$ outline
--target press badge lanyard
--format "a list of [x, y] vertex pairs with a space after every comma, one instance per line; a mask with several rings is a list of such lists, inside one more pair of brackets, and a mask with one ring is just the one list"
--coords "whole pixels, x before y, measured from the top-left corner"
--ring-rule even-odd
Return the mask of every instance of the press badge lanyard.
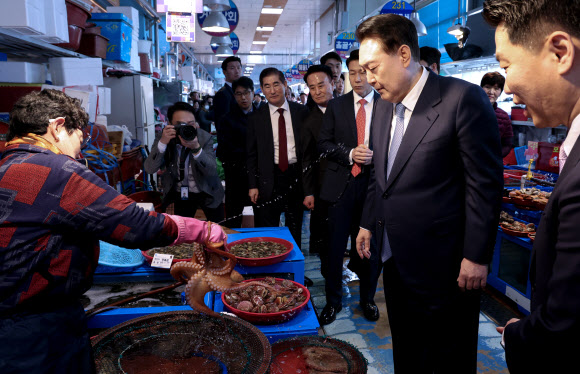
[[[180, 153], [179, 174], [179, 182], [182, 182], [185, 178], [185, 162], [190, 152], [190, 148], [184, 147], [182, 147], [181, 154]], [[182, 184], [180, 191], [181, 198], [182, 200], [186, 200], [188, 199], [189, 187], [189, 183], [185, 183], [187, 184], [184, 186]]]

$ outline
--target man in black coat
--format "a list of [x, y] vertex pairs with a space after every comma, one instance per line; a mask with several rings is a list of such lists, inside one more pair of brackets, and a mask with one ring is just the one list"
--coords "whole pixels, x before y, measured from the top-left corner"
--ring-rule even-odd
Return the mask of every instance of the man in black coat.
[[303, 212], [302, 204], [303, 200], [302, 181], [300, 135], [301, 124], [308, 111], [303, 105], [286, 101], [285, 93], [288, 87], [283, 73], [274, 68], [265, 68], [260, 75], [260, 85], [269, 103], [254, 112], [248, 117], [247, 150], [247, 160], [249, 191], [250, 200], [255, 204], [254, 214], [256, 227], [275, 227], [279, 226], [281, 212], [285, 212], [285, 223], [299, 247], [301, 243], [301, 231]]
[[231, 106], [230, 112], [222, 116], [217, 124], [219, 130], [217, 134], [218, 143], [217, 156], [220, 160], [224, 169], [226, 186], [225, 193], [225, 202], [226, 218], [225, 226], [235, 228], [241, 228], [243, 207], [250, 204], [248, 196], [248, 178], [246, 162], [246, 142], [248, 115], [257, 109], [252, 102], [254, 87], [253, 81], [247, 77], [241, 77], [232, 83], [236, 104]]
[[539, 128], [555, 127], [563, 123], [569, 130], [566, 138], [560, 149], [559, 165], [560, 174], [555, 187], [541, 217], [533, 247], [529, 279], [532, 291], [530, 315], [520, 320], [513, 319], [498, 331], [503, 332], [508, 368], [511, 374], [528, 373], [570, 373], [578, 371], [578, 353], [580, 349], [580, 243], [580, 144], [578, 140], [580, 129], [580, 24], [577, 19], [580, 12], [580, 0], [551, 2], [535, 0], [521, 1], [506, 0], [502, 1], [485, 1], [484, 6], [484, 18], [495, 27], [496, 56], [506, 75], [505, 94], [513, 94], [514, 104], [526, 104], [527, 114], [531, 115], [535, 126]]
[[351, 247], [349, 268], [358, 274], [360, 281], [360, 305], [367, 320], [376, 321], [379, 317], [379, 312], [374, 300], [379, 274], [378, 254], [376, 253], [369, 259], [359, 259], [354, 245], [360, 222], [370, 174], [370, 167], [373, 153], [369, 148], [374, 121], [373, 117], [379, 98], [367, 81], [365, 72], [360, 67], [358, 61], [359, 57], [358, 50], [354, 50], [347, 61], [350, 82], [353, 90], [347, 94], [330, 101], [323, 119], [323, 125], [318, 143], [320, 151], [327, 156], [328, 161], [319, 198], [328, 202], [329, 231], [330, 239], [328, 256], [322, 256], [320, 261], [328, 263], [325, 270], [326, 287], [326, 304], [319, 319], [322, 324], [328, 324], [334, 321], [338, 312], [342, 309], [342, 277], [343, 259], [349, 236], [351, 237]]
[[376, 110], [373, 131], [373, 164], [360, 232], [357, 238], [357, 249], [362, 256], [373, 255], [368, 251], [372, 232], [381, 254], [385, 295], [393, 345], [395, 373], [475, 373], [477, 369], [477, 352], [480, 300], [480, 289], [485, 286], [497, 230], [503, 185], [503, 171], [499, 134], [496, 118], [485, 94], [480, 87], [459, 79], [438, 76], [419, 65], [419, 48], [416, 28], [408, 18], [392, 14], [385, 14], [366, 19], [357, 30], [357, 39], [361, 41], [360, 64], [366, 70], [368, 80], [384, 99]]
[[304, 122], [302, 130], [303, 164], [303, 186], [305, 198], [303, 204], [311, 211], [309, 253], [320, 253], [321, 257], [322, 274], [325, 275], [327, 262], [328, 224], [327, 206], [320, 198], [320, 191], [326, 166], [326, 159], [320, 155], [317, 145], [322, 124], [323, 116], [329, 101], [333, 98], [334, 85], [331, 68], [324, 65], [312, 65], [308, 70], [304, 77], [313, 101], [309, 108], [309, 113]]
[[232, 87], [233, 82], [241, 77], [243, 72], [242, 69], [241, 59], [238, 57], [230, 56], [223, 61], [221, 66], [225, 77], [225, 84], [216, 94], [213, 101], [213, 110], [216, 118], [218, 118], [229, 111], [231, 106], [235, 104], [234, 93]]

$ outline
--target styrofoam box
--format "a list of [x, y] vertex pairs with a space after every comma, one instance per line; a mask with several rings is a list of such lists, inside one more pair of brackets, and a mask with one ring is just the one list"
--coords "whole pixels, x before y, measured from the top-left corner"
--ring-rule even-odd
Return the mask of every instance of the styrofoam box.
[[107, 87], [98, 87], [98, 108], [97, 115], [111, 114], [111, 88]]
[[36, 38], [48, 43], [68, 43], [69, 39], [67, 17], [67, 12], [65, 0], [45, 0], [45, 23], [46, 31], [45, 35], [35, 35]]
[[26, 35], [34, 35], [45, 34], [46, 30], [45, 19], [45, 0], [0, 0], [0, 27], [6, 29]]
[[130, 64], [134, 70], [140, 70], [140, 56], [139, 58], [138, 44], [139, 40], [134, 34], [132, 38], [132, 43], [130, 57]]
[[89, 85], [103, 85], [102, 66], [102, 60], [99, 58], [76, 58], [58, 57], [58, 58], [49, 58], [49, 71], [50, 71], [53, 84], [60, 86]]
[[0, 82], [21, 83], [45, 83], [46, 69], [44, 64], [24, 62], [4, 61], [0, 61]]
[[196, 76], [193, 71], [193, 66], [183, 66], [179, 68], [179, 70], [180, 80], [193, 82], [192, 81], [196, 80]]
[[133, 35], [137, 34], [136, 35], [138, 39], [139, 31], [139, 12], [136, 8], [125, 6], [108, 6], [106, 8], [108, 13], [121, 13], [125, 15], [132, 23], [133, 29]]
[[86, 111], [89, 116], [89, 122], [95, 122], [96, 118], [98, 101], [97, 90], [97, 86], [87, 85], [68, 86], [66, 87], [62, 86], [44, 85], [41, 88], [42, 90], [47, 89], [53, 89], [58, 90], [63, 92], [67, 95], [71, 97], [76, 98], [80, 100], [82, 108]]

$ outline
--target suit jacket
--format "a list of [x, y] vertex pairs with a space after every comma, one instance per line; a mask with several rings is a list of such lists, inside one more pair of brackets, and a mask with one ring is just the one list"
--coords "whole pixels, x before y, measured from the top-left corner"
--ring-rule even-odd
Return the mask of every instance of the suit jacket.
[[499, 133], [495, 115], [483, 90], [479, 87], [464, 81], [430, 73], [414, 109], [388, 179], [386, 173], [393, 107], [392, 103], [380, 100], [375, 111], [373, 133], [373, 161], [368, 191], [361, 226], [376, 233], [378, 249], [383, 247], [385, 225], [396, 266], [404, 283], [416, 293], [426, 296], [416, 301], [430, 311], [446, 304], [458, 290], [456, 282], [463, 257], [480, 264], [488, 264], [491, 260], [497, 229], [503, 184], [503, 169]]
[[[267, 103], [257, 110], [251, 113], [248, 118], [247, 147], [247, 162], [249, 189], [258, 188], [261, 199], [269, 200], [272, 195], [274, 184], [274, 168], [277, 167], [274, 162], [274, 147], [273, 132], [269, 106]], [[307, 115], [308, 111], [303, 105], [292, 102], [288, 102], [290, 111], [295, 142], [297, 160], [297, 164], [301, 166], [301, 160], [300, 131], [303, 119]], [[299, 187], [301, 187], [301, 180], [299, 180]]]
[[[323, 123], [318, 143], [319, 151], [324, 154], [327, 154], [327, 166], [321, 188], [320, 195], [321, 199], [334, 203], [338, 200], [345, 190], [351, 173], [352, 167], [349, 160], [349, 155], [350, 151], [358, 146], [354, 99], [353, 91], [331, 100], [328, 104], [326, 112], [323, 118]], [[380, 98], [379, 94], [375, 92], [374, 97], [373, 112], [371, 116], [371, 130], [375, 121], [376, 105]], [[369, 144], [373, 137], [369, 137]], [[364, 172], [368, 172], [368, 168]]]
[[542, 215], [534, 243], [529, 277], [532, 289], [531, 314], [518, 322], [507, 326], [504, 333], [506, 352], [506, 359], [510, 373], [569, 373], [578, 370], [577, 356], [580, 350], [580, 259], [580, 141], [577, 140], [568, 157], [554, 189]]
[[309, 108], [309, 112], [305, 119], [301, 132], [302, 139], [301, 141], [303, 158], [302, 156], [303, 182], [304, 196], [319, 196], [325, 169], [327, 162], [326, 158], [319, 159], [320, 153], [317, 145], [320, 134], [324, 114], [320, 108], [315, 104]]
[[[246, 163], [246, 146], [248, 119], [249, 113], [246, 115], [238, 105], [233, 105], [230, 111], [224, 115], [216, 122], [218, 147], [217, 148], [217, 157], [223, 162], [237, 163]], [[252, 111], [256, 111], [257, 107], [252, 103]]]
[[213, 102], [213, 109], [215, 118], [219, 118], [223, 115], [230, 111], [231, 106], [235, 103], [235, 99], [233, 89], [228, 84], [224, 84], [218, 91], [215, 95]]
[[[192, 170], [196, 184], [199, 190], [206, 193], [208, 195], [204, 203], [208, 208], [217, 208], [223, 200], [225, 193], [219, 177], [217, 173], [217, 166], [216, 159], [213, 148], [213, 141], [211, 135], [207, 132], [198, 128], [198, 140], [203, 149], [201, 154], [196, 160], [190, 152], [189, 156], [190, 170]], [[144, 166], [145, 172], [152, 174], [165, 167], [165, 171], [162, 176], [162, 183], [164, 195], [167, 195], [168, 191], [174, 190], [179, 178], [179, 153], [175, 152], [175, 158], [166, 166], [164, 154], [159, 152], [158, 145], [161, 135], [159, 133], [154, 142], [149, 156], [145, 161]], [[171, 142], [167, 147], [173, 146]]]

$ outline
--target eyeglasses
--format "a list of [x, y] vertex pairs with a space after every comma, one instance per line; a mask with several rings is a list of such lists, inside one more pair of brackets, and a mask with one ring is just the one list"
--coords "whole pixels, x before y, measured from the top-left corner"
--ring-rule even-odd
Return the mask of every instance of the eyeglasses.
[[252, 91], [248, 90], [243, 92], [238, 91], [233, 94], [237, 97], [240, 97], [252, 94]]
[[91, 139], [91, 137], [88, 133], [83, 139], [81, 143], [81, 149], [83, 149], [87, 147]]

